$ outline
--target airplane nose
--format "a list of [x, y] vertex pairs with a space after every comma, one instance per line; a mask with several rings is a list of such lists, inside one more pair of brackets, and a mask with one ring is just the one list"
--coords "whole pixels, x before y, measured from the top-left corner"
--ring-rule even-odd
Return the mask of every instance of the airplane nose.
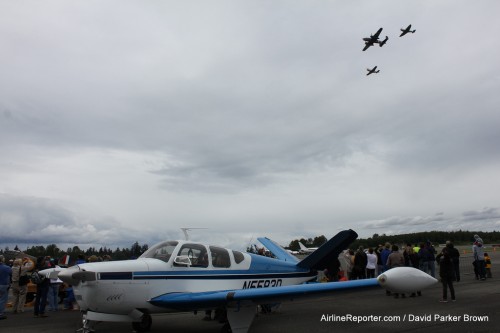
[[389, 270], [381, 274], [377, 277], [378, 283], [385, 289], [395, 292], [407, 293], [422, 290], [431, 286], [437, 282], [437, 279], [422, 271], [412, 267], [398, 267]]

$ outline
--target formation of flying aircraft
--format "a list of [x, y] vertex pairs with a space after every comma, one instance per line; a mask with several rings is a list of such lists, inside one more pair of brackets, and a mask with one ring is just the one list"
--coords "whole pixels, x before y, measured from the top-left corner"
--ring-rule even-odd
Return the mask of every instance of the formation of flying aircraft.
[[104, 321], [131, 322], [135, 331], [142, 332], [150, 330], [152, 323], [151, 314], [160, 313], [210, 310], [223, 307], [227, 313], [227, 322], [222, 328], [222, 332], [247, 332], [256, 314], [256, 305], [288, 301], [302, 297], [321, 296], [343, 290], [355, 290], [379, 285], [394, 292], [411, 292], [424, 289], [435, 283], [436, 279], [417, 269], [407, 267], [395, 268], [381, 274], [378, 278], [326, 283], [306, 283], [317, 279], [317, 271], [327, 268], [332, 261], [358, 237], [354, 230], [343, 230], [304, 259], [300, 260], [290, 254], [275, 242], [267, 238], [257, 238], [274, 256], [274, 258], [236, 251], [186, 240], [166, 241], [152, 247], [136, 260], [86, 263], [66, 268], [52, 268], [38, 272], [48, 278], [58, 278], [73, 286], [76, 299], [82, 313], [82, 327], [79, 331], [86, 333], [93, 332], [97, 323]]
[[367, 68], [368, 73], [366, 74], [367, 76], [374, 73], [379, 73], [380, 71], [381, 70], [376, 70], [377, 68], [377, 66], [376, 66], [371, 69]]
[[403, 29], [400, 29], [402, 32], [399, 37], [401, 37], [407, 34], [408, 33], [414, 33], [417, 31], [415, 30], [410, 30], [411, 28], [411, 23], [407, 28]]
[[383, 41], [381, 41], [379, 40], [379, 36], [383, 28], [380, 28], [374, 35], [370, 35], [370, 37], [367, 37], [363, 38], [363, 41], [365, 41], [365, 46], [362, 51], [366, 51], [369, 47], [374, 45], [375, 44], [379, 44], [380, 48], [381, 47], [388, 41], [388, 37], [387, 35]]
[[[380, 28], [374, 35], [370, 35], [370, 37], [363, 38], [364, 43], [365, 41], [365, 46], [362, 51], [366, 51], [370, 46], [372, 46], [377, 43], [381, 47], [387, 43], [388, 39], [388, 35], [384, 40], [380, 41], [379, 36], [383, 29], [384, 28]], [[410, 30], [411, 28], [411, 23], [407, 28], [403, 29], [399, 29], [403, 32], [400, 34], [400, 38], [401, 37], [410, 32], [414, 34], [416, 30]], [[376, 66], [372, 69], [367, 69], [368, 71], [367, 76], [373, 73], [377, 73], [380, 71], [376, 71], [377, 66]]]
[[305, 246], [302, 242], [299, 242], [300, 252], [304, 254], [307, 253], [311, 253], [317, 250], [319, 248], [315, 247], [311, 247], [309, 248]]

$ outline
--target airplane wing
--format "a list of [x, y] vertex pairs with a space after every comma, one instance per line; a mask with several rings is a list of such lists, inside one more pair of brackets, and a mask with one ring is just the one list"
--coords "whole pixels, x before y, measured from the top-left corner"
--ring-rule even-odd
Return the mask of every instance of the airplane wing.
[[383, 29], [384, 28], [380, 28], [373, 36], [374, 38], [378, 38], [380, 34]]
[[257, 304], [288, 301], [292, 301], [296, 298], [301, 298], [345, 290], [365, 288], [379, 286], [378, 282], [376, 278], [371, 279], [355, 280], [342, 282], [320, 283], [314, 283], [279, 287], [244, 289], [209, 292], [187, 293], [170, 293], [159, 296], [148, 301], [156, 306], [181, 310], [194, 310], [208, 308], [213, 308], [224, 305], [228, 303], [244, 301], [251, 301]]
[[176, 292], [160, 295], [149, 300], [150, 303], [156, 306], [185, 311], [192, 310], [209, 309], [241, 302], [252, 302], [260, 304], [289, 301], [293, 301], [297, 298], [302, 298], [326, 295], [337, 292], [356, 290], [362, 290], [373, 287], [379, 286], [395, 292], [411, 292], [425, 289], [435, 284], [437, 280], [421, 270], [411, 267], [398, 267], [389, 270], [383, 273], [376, 278], [346, 281], [342, 282], [316, 283], [311, 283], [296, 285], [275, 287], [196, 292], [191, 293], [187, 292]]
[[294, 263], [296, 263], [300, 260], [294, 256], [289, 253], [285, 250], [278, 244], [270, 239], [266, 237], [257, 238], [277, 259]]
[[372, 44], [366, 44], [362, 51], [366, 51]]

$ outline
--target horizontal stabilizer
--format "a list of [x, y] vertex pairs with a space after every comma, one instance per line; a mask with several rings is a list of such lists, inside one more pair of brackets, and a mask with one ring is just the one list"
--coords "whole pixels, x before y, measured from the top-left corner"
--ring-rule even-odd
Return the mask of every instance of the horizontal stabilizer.
[[285, 250], [278, 244], [272, 240], [266, 237], [257, 238], [277, 259], [294, 263], [298, 263], [298, 259], [294, 256], [289, 253]]
[[340, 232], [326, 243], [319, 248], [297, 264], [298, 267], [320, 270], [327, 268], [339, 255], [343, 250], [347, 249], [350, 244], [357, 239], [357, 234], [354, 230], [349, 229]]

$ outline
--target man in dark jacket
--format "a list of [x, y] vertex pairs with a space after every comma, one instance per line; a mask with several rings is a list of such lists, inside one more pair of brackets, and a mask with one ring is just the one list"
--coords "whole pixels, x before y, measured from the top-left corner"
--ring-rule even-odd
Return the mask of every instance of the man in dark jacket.
[[366, 274], [367, 256], [362, 246], [360, 246], [357, 251], [354, 258], [353, 277], [353, 279], [366, 279]]
[[12, 268], [5, 264], [5, 259], [3, 255], [0, 255], [0, 319], [6, 319], [5, 312], [4, 314], [6, 304], [8, 299], [8, 291], [10, 287], [12, 272]]
[[439, 264], [439, 273], [441, 280], [443, 288], [442, 294], [442, 298], [439, 302], [448, 302], [447, 295], [447, 289], [450, 288], [451, 300], [455, 302], [455, 293], [453, 285], [454, 273], [454, 269], [452, 259], [449, 248], [445, 247], [442, 251], [436, 258], [436, 260]]
[[459, 258], [460, 256], [458, 249], [456, 249], [451, 241], [446, 241], [446, 246], [449, 250], [449, 251], [453, 265], [454, 271], [454, 281], [459, 282], [460, 280]]

